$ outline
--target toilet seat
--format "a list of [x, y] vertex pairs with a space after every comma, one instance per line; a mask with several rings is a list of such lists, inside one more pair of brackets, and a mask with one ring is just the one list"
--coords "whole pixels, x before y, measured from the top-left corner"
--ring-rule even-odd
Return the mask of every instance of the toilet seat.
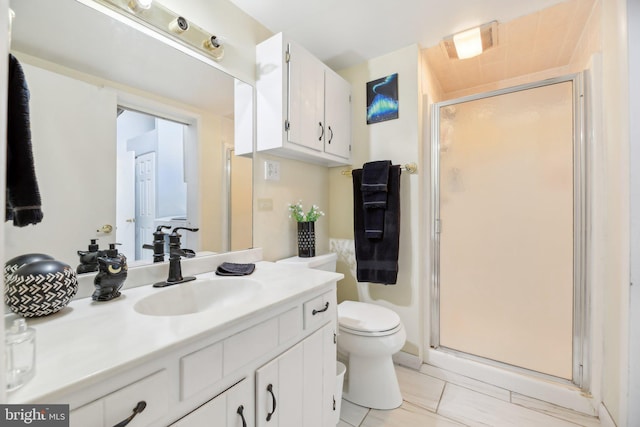
[[393, 334], [402, 328], [399, 315], [393, 311], [384, 307], [372, 304], [353, 301], [344, 301], [338, 305], [338, 321], [340, 330], [346, 333], [363, 336], [384, 336]]

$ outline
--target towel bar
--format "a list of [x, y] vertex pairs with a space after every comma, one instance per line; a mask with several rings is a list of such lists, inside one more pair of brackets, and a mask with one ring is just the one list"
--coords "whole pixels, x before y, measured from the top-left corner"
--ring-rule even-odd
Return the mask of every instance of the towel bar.
[[[407, 163], [409, 164], [404, 164], [402, 167], [403, 170], [410, 174], [417, 174], [418, 172], [418, 167], [416, 163]], [[343, 170], [342, 169], [341, 174], [345, 176], [351, 176], [352, 174], [352, 169], [346, 169], [348, 170]]]

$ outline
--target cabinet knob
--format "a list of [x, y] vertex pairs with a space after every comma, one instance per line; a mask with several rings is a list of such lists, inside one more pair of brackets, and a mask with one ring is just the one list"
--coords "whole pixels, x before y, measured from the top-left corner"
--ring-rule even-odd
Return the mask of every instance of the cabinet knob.
[[133, 412], [129, 417], [115, 425], [112, 427], [124, 427], [128, 425], [139, 413], [143, 412], [147, 405], [145, 401], [141, 401], [137, 403], [137, 405], [133, 408]]
[[247, 427], [247, 424], [244, 415], [243, 416], [244, 406], [242, 405], [240, 405], [237, 410], [237, 414], [240, 415], [242, 422], [242, 427]]
[[267, 416], [266, 421], [270, 421], [276, 409], [276, 398], [273, 391], [273, 387], [270, 383], [267, 387], [267, 391], [271, 394], [272, 400], [272, 411], [267, 414]]

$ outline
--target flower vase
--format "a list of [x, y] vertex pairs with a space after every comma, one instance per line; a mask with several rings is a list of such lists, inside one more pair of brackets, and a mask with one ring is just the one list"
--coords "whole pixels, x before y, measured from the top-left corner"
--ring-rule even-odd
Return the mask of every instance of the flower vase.
[[315, 239], [314, 222], [310, 221], [304, 222], [298, 222], [298, 256], [302, 258], [311, 257], [315, 257]]

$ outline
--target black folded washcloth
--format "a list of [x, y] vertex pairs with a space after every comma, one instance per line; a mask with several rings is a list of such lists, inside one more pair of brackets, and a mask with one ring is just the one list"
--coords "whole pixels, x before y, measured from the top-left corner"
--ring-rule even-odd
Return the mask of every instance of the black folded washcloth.
[[216, 275], [225, 276], [240, 276], [249, 275], [253, 273], [255, 269], [255, 264], [251, 263], [245, 264], [224, 262], [216, 269]]

